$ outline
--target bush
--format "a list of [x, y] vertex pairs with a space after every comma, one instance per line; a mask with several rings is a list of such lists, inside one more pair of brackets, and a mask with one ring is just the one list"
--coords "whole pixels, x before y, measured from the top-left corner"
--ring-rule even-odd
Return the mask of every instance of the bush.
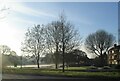
[[103, 69], [110, 69], [110, 67], [108, 66], [104, 66]]
[[120, 65], [116, 65], [115, 68], [116, 69], [120, 69]]
[[96, 69], [98, 68], [94, 66], [90, 66], [89, 69]]
[[17, 64], [15, 62], [14, 67], [17, 67]]

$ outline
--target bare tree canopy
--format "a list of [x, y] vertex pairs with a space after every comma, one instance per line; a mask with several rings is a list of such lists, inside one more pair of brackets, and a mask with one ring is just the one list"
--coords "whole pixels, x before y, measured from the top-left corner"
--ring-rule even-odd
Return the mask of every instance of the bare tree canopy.
[[5, 18], [8, 13], [7, 10], [8, 12], [9, 8], [3, 7], [1, 8], [0, 9], [0, 19], [1, 19]]
[[62, 35], [61, 39], [62, 37], [61, 42], [62, 48], [63, 62], [63, 71], [64, 73], [64, 68], [65, 54], [66, 53], [74, 49], [75, 48], [79, 47], [80, 45], [80, 41], [82, 40], [79, 39], [78, 41], [77, 38], [80, 38], [79, 35], [77, 32], [77, 31], [74, 30], [74, 26], [69, 22], [67, 21], [64, 13], [63, 12], [60, 16], [60, 19], [59, 20], [61, 24], [60, 23], [61, 33], [61, 37]]
[[100, 30], [96, 31], [97, 32], [91, 34], [86, 38], [85, 45], [89, 52], [92, 53], [96, 54], [97, 56], [101, 56], [103, 53], [107, 51], [109, 47], [113, 45], [115, 41], [115, 37], [111, 34], [103, 30]]
[[60, 25], [61, 31], [62, 36], [61, 34], [62, 37], [60, 38], [62, 38], [61, 43], [63, 43], [64, 41], [65, 47], [65, 52], [67, 52], [71, 51], [76, 48], [77, 49], [78, 47], [78, 50], [81, 44], [81, 39], [80, 35], [76, 29], [75, 31], [75, 28], [73, 24], [71, 22], [67, 21], [65, 14], [61, 14], [59, 18], [59, 22], [62, 24]]
[[[72, 49], [79, 48], [81, 44], [81, 39], [80, 35], [76, 29], [75, 31], [75, 28], [73, 24], [67, 20], [65, 14], [62, 14], [58, 17], [60, 18], [56, 21], [53, 21], [47, 25], [46, 30], [46, 38], [47, 36], [46, 40], [48, 44], [49, 43], [48, 45], [55, 45], [52, 47], [57, 46], [54, 44], [58, 44], [59, 50], [60, 48], [61, 47], [63, 42], [65, 43], [65, 48], [66, 46], [65, 51], [66, 52], [68, 52], [72, 50]], [[64, 37], [63, 39], [63, 35], [64, 33]]]
[[39, 69], [40, 56], [43, 54], [44, 46], [44, 39], [43, 26], [37, 25], [36, 25], [32, 28], [27, 30], [26, 34], [25, 35], [25, 40], [23, 44], [23, 48], [21, 49], [24, 53], [25, 52], [29, 53], [29, 56], [33, 57], [37, 60], [36, 61]]
[[52, 21], [54, 22], [48, 24], [46, 30], [46, 39], [48, 47], [52, 50], [54, 50], [56, 62], [56, 68], [57, 70], [57, 66], [58, 62], [57, 61], [59, 57], [58, 58], [59, 54], [58, 56], [59, 53], [57, 52], [61, 51], [68, 52], [76, 48], [79, 48], [81, 41], [79, 33], [78, 34], [77, 29], [76, 31], [74, 27], [69, 21], [68, 22], [64, 13], [63, 13], [58, 17], [60, 18], [56, 21]]
[[16, 52], [11, 50], [11, 48], [6, 45], [0, 45], [0, 55], [2, 59], [1, 62], [2, 60], [2, 66], [5, 67], [8, 65], [17, 64], [19, 60], [17, 57], [17, 56]]
[[[46, 26], [47, 27], [46, 30], [46, 43], [48, 48], [51, 53], [54, 53], [55, 57], [55, 61], [56, 69], [58, 68], [58, 55], [59, 47], [61, 40], [61, 33], [60, 29], [59, 25], [60, 27], [60, 22], [58, 21], [53, 21]], [[53, 50], [54, 50], [54, 51], [53, 52]]]
[[0, 45], [0, 50], [2, 55], [9, 55], [11, 52], [10, 46], [9, 48], [7, 45]]
[[56, 68], [57, 70], [58, 64], [58, 60], [60, 51], [62, 51], [64, 56], [65, 51], [66, 53], [73, 50], [74, 49], [79, 48], [81, 41], [79, 33], [75, 30], [73, 25], [69, 22], [66, 19], [64, 15], [65, 14], [61, 14], [59, 17], [59, 19], [55, 21], [53, 21], [45, 26], [42, 26], [38, 25], [30, 29], [29, 28], [25, 35], [25, 40], [23, 44], [23, 48], [21, 49], [24, 53], [25, 52], [29, 53], [30, 56], [35, 57], [37, 61], [38, 67], [39, 69], [39, 64], [40, 56], [42, 55], [43, 51], [47, 51], [45, 52], [53, 54], [55, 59]]

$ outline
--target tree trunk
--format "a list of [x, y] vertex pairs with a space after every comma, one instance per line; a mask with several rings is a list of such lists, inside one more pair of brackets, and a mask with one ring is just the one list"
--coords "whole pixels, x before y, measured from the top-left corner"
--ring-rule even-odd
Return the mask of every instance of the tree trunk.
[[65, 58], [64, 53], [65, 55], [64, 50], [65, 50], [64, 43], [63, 44], [63, 71], [64, 73], [64, 69], [65, 65], [64, 67], [64, 60]]
[[103, 66], [103, 60], [102, 49], [100, 51], [100, 66]]
[[22, 54], [21, 56], [21, 70], [22, 68]]
[[40, 59], [39, 55], [39, 51], [38, 53], [37, 64], [38, 68], [40, 68], [39, 65], [39, 57]]
[[55, 59], [55, 68], [58, 69], [58, 43], [56, 43], [56, 48]]
[[58, 65], [57, 58], [57, 53], [55, 53], [55, 69], [58, 69]]
[[39, 69], [40, 68], [39, 65], [39, 61], [37, 61], [37, 65]]
[[64, 63], [65, 55], [64, 57], [65, 53], [65, 43], [64, 38], [65, 40], [64, 35], [63, 22], [62, 25], [62, 35], [63, 33], [62, 41], [63, 47], [62, 48], [63, 60], [63, 69], [62, 67], [64, 73], [64, 66], [65, 68]]

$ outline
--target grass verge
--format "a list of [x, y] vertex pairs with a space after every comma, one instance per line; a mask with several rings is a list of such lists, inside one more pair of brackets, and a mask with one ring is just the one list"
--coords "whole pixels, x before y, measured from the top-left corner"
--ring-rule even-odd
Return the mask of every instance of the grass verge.
[[47, 75], [58, 76], [73, 77], [101, 77], [116, 78], [120, 78], [120, 73], [118, 72], [80, 72], [68, 71], [62, 72], [62, 70], [58, 69], [60, 70], [50, 69], [29, 69], [31, 68], [27, 69], [28, 68], [24, 69], [26, 68], [20, 69], [18, 68], [14, 69], [16, 68], [12, 69], [4, 69], [2, 70], [4, 74], [5, 73], [18, 74], [25, 74], [40, 75]]

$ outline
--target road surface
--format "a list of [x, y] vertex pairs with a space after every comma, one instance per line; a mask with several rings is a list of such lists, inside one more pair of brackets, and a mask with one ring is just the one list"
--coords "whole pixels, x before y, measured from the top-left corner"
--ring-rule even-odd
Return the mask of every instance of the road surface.
[[2, 81], [120, 81], [120, 79], [103, 79], [97, 78], [99, 79], [93, 78], [81, 78], [67, 77], [62, 77], [48, 76], [42, 76], [38, 75], [40, 76], [36, 75], [27, 75], [13, 74], [3, 74], [2, 79]]
[[14, 74], [3, 74], [2, 79], [62, 79], [60, 78], [65, 79], [69, 79], [67, 78], [72, 79], [76, 79], [78, 78], [66, 77], [60, 77], [48, 76], [44, 76], [32, 75], [28, 75]]

